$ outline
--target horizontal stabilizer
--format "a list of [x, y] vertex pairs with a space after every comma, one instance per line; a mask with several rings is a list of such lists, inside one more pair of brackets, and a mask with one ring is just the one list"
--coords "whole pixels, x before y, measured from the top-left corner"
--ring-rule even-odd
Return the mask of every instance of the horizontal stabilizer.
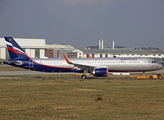
[[20, 61], [15, 61], [3, 60], [4, 63], [7, 62], [5, 63], [17, 65], [22, 65], [22, 62]]

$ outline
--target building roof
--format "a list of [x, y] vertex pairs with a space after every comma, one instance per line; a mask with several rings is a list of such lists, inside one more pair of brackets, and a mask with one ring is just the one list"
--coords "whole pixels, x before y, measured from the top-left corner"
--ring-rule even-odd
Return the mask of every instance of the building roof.
[[50, 49], [59, 48], [70, 48], [74, 49], [75, 48], [69, 45], [65, 45], [53, 44], [46, 44], [46, 48], [52, 48]]
[[114, 49], [89, 49], [83, 48], [85, 49], [79, 49], [85, 53], [94, 53], [92, 54], [100, 53], [98, 54], [102, 53], [106, 53], [119, 54], [130, 54], [128, 53], [133, 54], [144, 54], [142, 53], [146, 54], [161, 53], [163, 53], [164, 55], [164, 50], [126, 50], [126, 49], [124, 50], [120, 49], [122, 50], [116, 49], [112, 50]]
[[[25, 38], [12, 38], [23, 48], [43, 48], [44, 50], [45, 46], [45, 39], [39, 39]], [[5, 39], [4, 38], [0, 38], [0, 47], [6, 47]]]

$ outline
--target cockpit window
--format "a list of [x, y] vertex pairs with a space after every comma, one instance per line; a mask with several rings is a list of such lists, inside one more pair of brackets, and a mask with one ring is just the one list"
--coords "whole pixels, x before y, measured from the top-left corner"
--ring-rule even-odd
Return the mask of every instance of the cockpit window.
[[152, 61], [152, 63], [157, 63], [157, 61]]

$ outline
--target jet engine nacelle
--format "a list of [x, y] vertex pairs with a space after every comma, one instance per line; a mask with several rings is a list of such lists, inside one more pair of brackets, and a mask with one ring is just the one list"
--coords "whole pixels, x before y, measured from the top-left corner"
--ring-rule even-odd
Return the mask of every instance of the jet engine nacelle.
[[108, 73], [108, 68], [97, 68], [99, 69], [94, 69], [92, 72], [93, 75], [97, 77], [107, 77]]

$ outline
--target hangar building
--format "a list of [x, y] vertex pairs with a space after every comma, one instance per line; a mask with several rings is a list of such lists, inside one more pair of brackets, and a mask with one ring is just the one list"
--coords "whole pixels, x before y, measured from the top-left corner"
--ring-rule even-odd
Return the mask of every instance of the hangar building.
[[143, 57], [158, 58], [164, 58], [164, 50], [142, 50], [126, 49], [88, 49], [84, 48], [86, 49], [81, 49], [79, 50], [83, 51], [83, 57], [86, 58], [87, 56], [87, 54], [89, 54], [94, 58], [101, 58], [116, 57]]
[[72, 57], [70, 58], [75, 57], [79, 57], [77, 58], [82, 57], [83, 57], [83, 52], [78, 49], [75, 48], [69, 45], [65, 45], [53, 44], [47, 44], [46, 47], [45, 52], [45, 56], [49, 58], [63, 58], [63, 54], [67, 55], [69, 58]]
[[45, 55], [46, 57], [51, 58], [63, 58], [63, 54], [68, 54], [66, 53], [74, 50], [74, 49], [75, 48], [69, 45], [65, 45], [53, 44], [46, 44]]
[[[28, 39], [22, 38], [14, 38], [14, 39], [21, 47], [27, 54], [29, 56], [32, 58], [40, 58], [45, 57], [45, 39], [32, 39], [26, 38]], [[5, 40], [4, 38], [0, 38], [0, 58], [7, 59], [9, 59], [10, 58], [8, 52], [6, 45]]]

